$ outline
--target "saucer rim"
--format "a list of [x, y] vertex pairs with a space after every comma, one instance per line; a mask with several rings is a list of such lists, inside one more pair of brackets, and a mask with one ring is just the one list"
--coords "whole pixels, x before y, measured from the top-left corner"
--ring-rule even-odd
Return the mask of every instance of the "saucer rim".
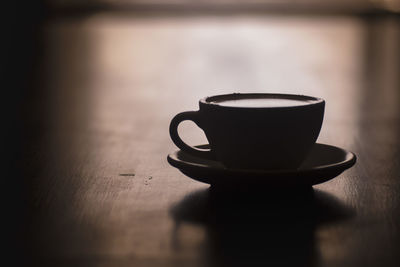
[[[343, 151], [345, 155], [345, 159], [341, 161], [330, 164], [320, 165], [305, 169], [291, 169], [269, 170], [245, 169], [234, 169], [226, 167], [222, 165], [220, 168], [213, 166], [208, 166], [201, 164], [181, 160], [176, 157], [177, 153], [181, 152], [186, 154], [188, 154], [180, 150], [177, 150], [172, 153], [168, 154], [167, 159], [168, 163], [173, 166], [181, 170], [185, 169], [189, 166], [196, 169], [201, 170], [205, 170], [205, 169], [237, 175], [249, 174], [258, 176], [261, 175], [268, 175], [285, 176], [293, 174], [299, 175], [306, 174], [311, 172], [324, 171], [331, 169], [335, 169], [339, 168], [343, 169], [343, 171], [351, 167], [356, 163], [357, 159], [356, 155], [352, 152], [342, 148], [336, 146], [320, 143], [315, 144], [321, 146], [326, 146], [337, 149]], [[208, 144], [201, 145], [197, 145], [196, 147], [201, 147], [208, 146]], [[219, 161], [213, 160], [206, 160], [213, 162], [217, 162]], [[196, 156], [192, 157], [201, 158]]]

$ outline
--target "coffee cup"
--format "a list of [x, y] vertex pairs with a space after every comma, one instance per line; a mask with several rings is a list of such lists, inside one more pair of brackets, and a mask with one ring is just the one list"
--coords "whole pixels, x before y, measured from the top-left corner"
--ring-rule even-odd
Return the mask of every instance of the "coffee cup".
[[[247, 94], [235, 94], [230, 94], [205, 97], [199, 101], [199, 110], [179, 113], [170, 122], [170, 137], [177, 147], [188, 154], [198, 157], [220, 161], [226, 168], [241, 169], [268, 170], [295, 169], [299, 167], [317, 140], [323, 121], [325, 101], [319, 98], [301, 95], [259, 93]], [[210, 150], [203, 150], [189, 145], [182, 141], [178, 133], [178, 127], [181, 122], [187, 120], [191, 120], [204, 131], [210, 146]]]

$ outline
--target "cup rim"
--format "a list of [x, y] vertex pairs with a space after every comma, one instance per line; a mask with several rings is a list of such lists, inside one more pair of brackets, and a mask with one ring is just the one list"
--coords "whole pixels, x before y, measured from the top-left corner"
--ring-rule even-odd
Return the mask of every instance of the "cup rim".
[[[229, 94], [224, 94], [209, 96], [203, 98], [199, 100], [199, 103], [204, 105], [221, 108], [228, 109], [283, 109], [298, 109], [299, 107], [303, 107], [320, 104], [326, 102], [321, 98], [312, 96], [295, 94], [271, 93], [231, 93]], [[289, 99], [304, 100], [308, 100], [313, 101], [304, 105], [283, 106], [261, 107], [251, 107], [229, 106], [224, 106], [217, 103], [212, 103], [210, 99], [226, 98], [229, 100], [243, 98], [250, 98], [248, 99], [255, 98], [262, 98], [265, 97], [282, 98]]]

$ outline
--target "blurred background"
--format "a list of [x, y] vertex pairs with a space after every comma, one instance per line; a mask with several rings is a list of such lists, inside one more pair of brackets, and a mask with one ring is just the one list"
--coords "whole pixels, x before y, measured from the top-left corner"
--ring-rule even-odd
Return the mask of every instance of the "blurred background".
[[[398, 122], [400, 91], [400, 0], [394, 0], [275, 0], [223, 0], [219, 1], [165, 0], [44, 0], [25, 3], [3, 3], [1, 11], [2, 17], [1, 66], [3, 93], [3, 109], [6, 179], [5, 203], [9, 203], [3, 211], [7, 214], [5, 234], [12, 236], [7, 246], [19, 248], [29, 246], [42, 247], [42, 254], [50, 251], [68, 242], [76, 245], [75, 250], [69, 246], [69, 253], [73, 254], [86, 244], [60, 238], [27, 238], [47, 231], [57, 236], [62, 227], [53, 222], [38, 228], [31, 221], [47, 222], [62, 209], [73, 224], [76, 215], [66, 203], [75, 201], [81, 187], [90, 185], [89, 180], [74, 180], [82, 165], [109, 166], [102, 171], [104, 175], [122, 169], [129, 173], [129, 166], [148, 164], [165, 167], [164, 156], [175, 148], [169, 138], [167, 131], [170, 119], [180, 111], [197, 109], [197, 101], [203, 96], [235, 92], [277, 92], [312, 95], [324, 98], [327, 103], [324, 125], [319, 140], [355, 150], [367, 149], [368, 153], [387, 158], [398, 156], [398, 150], [389, 149], [399, 132]], [[67, 175], [73, 182], [64, 182], [72, 199], [54, 196], [44, 200], [39, 193], [56, 186], [50, 177]], [[191, 143], [205, 143], [205, 138], [192, 123], [183, 123], [184, 139]], [[392, 128], [383, 135], [368, 128], [370, 123]], [[85, 211], [97, 212], [96, 202], [86, 202]], [[363, 140], [371, 140], [386, 148], [385, 152], [367, 144]], [[71, 231], [77, 235], [93, 228]], [[132, 249], [141, 256], [141, 246]], [[161, 171], [154, 167], [156, 173]]]
[[[12, 98], [10, 110], [19, 110], [24, 101], [40, 105], [48, 116], [54, 115], [52, 110], [64, 102], [71, 106], [67, 113], [87, 117], [88, 122], [101, 113], [111, 112], [115, 106], [123, 104], [133, 106], [138, 105], [158, 107], [146, 109], [148, 113], [157, 112], [168, 117], [182, 109], [195, 108], [194, 103], [203, 96], [229, 92], [283, 92], [315, 95], [329, 99], [339, 94], [347, 94], [345, 108], [338, 109], [334, 100], [329, 102], [327, 115], [343, 119], [348, 111], [357, 119], [357, 106], [363, 105], [363, 97], [380, 92], [375, 104], [394, 108], [398, 106], [389, 102], [398, 100], [399, 74], [399, 20], [400, 0], [358, 0], [346, 1], [290, 0], [286, 1], [250, 0], [195, 1], [185, 0], [89, 0], [85, 1], [65, 0], [44, 0], [26, 4], [6, 4], [2, 10], [4, 30], [2, 73]], [[174, 110], [170, 109], [170, 100], [176, 104]], [[136, 95], [140, 95], [140, 103], [135, 103]]]

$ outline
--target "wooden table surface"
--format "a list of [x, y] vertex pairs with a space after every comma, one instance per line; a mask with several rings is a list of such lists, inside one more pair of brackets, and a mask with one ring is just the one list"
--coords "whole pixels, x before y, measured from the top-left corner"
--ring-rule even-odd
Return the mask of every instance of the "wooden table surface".
[[[39, 48], [42, 59], [34, 85], [38, 89], [26, 99], [22, 152], [17, 168], [24, 184], [24, 203], [27, 212], [23, 220], [22, 243], [27, 251], [19, 255], [30, 265], [45, 266], [278, 266], [400, 266], [400, 23], [397, 17], [266, 15], [143, 16], [100, 13], [77, 18], [50, 19], [43, 26]], [[318, 96], [326, 100], [325, 118], [318, 142], [339, 146], [354, 152], [358, 158], [357, 164], [336, 178], [304, 192], [287, 188], [275, 190], [267, 185], [252, 192], [227, 192], [209, 189], [209, 185], [189, 179], [167, 163], [166, 155], [177, 149], [170, 140], [168, 129], [171, 118], [178, 112], [198, 109], [198, 100], [205, 96], [231, 92], [280, 92]], [[184, 139], [191, 144], [207, 143], [204, 135], [193, 123], [185, 122], [179, 127]]]

